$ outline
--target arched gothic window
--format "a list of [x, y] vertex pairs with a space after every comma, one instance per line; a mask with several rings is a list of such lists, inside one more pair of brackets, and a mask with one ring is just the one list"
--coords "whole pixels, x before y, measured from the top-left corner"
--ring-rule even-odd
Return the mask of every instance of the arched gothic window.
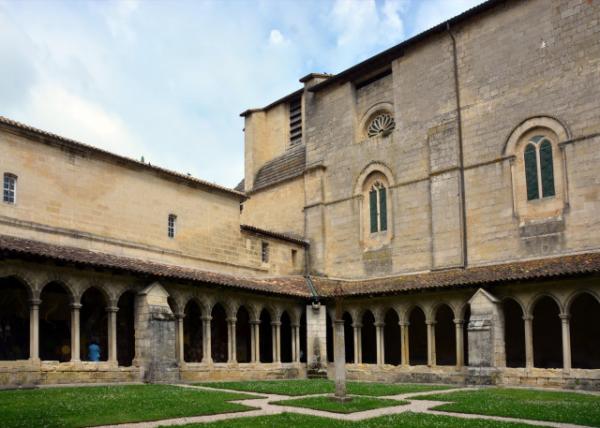
[[371, 187], [369, 191], [369, 202], [370, 224], [370, 233], [375, 233], [385, 231], [387, 231], [387, 189], [381, 182], [377, 181]]
[[553, 150], [551, 142], [544, 135], [536, 135], [531, 137], [524, 150], [524, 160], [527, 197], [528, 201], [555, 196], [554, 170], [553, 163]]

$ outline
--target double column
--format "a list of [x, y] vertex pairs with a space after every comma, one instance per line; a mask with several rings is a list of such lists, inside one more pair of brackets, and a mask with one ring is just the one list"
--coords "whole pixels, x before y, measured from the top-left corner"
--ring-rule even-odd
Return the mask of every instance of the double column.
[[380, 321], [376, 321], [374, 325], [376, 329], [376, 353], [377, 365], [384, 365], [385, 361], [385, 356], [384, 335], [384, 331], [385, 323]]
[[40, 360], [39, 353], [39, 308], [41, 303], [41, 299], [34, 299], [29, 300], [30, 318], [30, 348], [30, 361], [34, 362], [38, 362]]
[[436, 321], [432, 320], [426, 320], [427, 332], [427, 366], [435, 366], [436, 364], [435, 336], [435, 327]]
[[251, 330], [251, 363], [260, 363], [260, 320], [250, 320]]
[[281, 338], [281, 323], [282, 322], [278, 321], [271, 322], [272, 330], [272, 355], [274, 363], [281, 363], [281, 342], [280, 344]]
[[212, 364], [212, 349], [211, 328], [211, 324], [212, 316], [208, 315], [208, 316], [201, 316], [203, 332], [203, 358], [202, 362], [208, 364]]
[[292, 334], [292, 361], [296, 363], [300, 363], [300, 324], [291, 324]]
[[108, 355], [108, 361], [112, 363], [117, 363], [117, 313], [119, 309], [117, 306], [110, 306], [106, 308], [108, 315], [108, 341], [109, 339], [108, 348], [109, 346]]
[[227, 318], [228, 330], [228, 363], [233, 364], [237, 363], [237, 351], [236, 328], [236, 324], [238, 318], [234, 317]]
[[409, 355], [409, 328], [410, 322], [404, 322], [400, 321], [399, 323], [401, 332], [401, 365], [408, 366], [410, 362]]
[[177, 313], [175, 315], [177, 322], [177, 338], [176, 342], [177, 346], [177, 358], [180, 364], [182, 364], [185, 362], [184, 357], [184, 323], [185, 313]]
[[462, 368], [464, 365], [464, 336], [463, 331], [464, 319], [454, 319], [455, 328], [456, 348], [456, 364], [457, 368]]
[[353, 323], [354, 343], [354, 364], [362, 364], [362, 323]]

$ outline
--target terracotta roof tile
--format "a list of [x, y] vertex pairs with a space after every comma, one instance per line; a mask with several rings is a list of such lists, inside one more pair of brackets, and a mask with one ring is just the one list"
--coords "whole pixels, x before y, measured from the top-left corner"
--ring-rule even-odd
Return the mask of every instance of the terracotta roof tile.
[[296, 276], [260, 278], [251, 276], [241, 276], [212, 272], [193, 268], [156, 263], [139, 259], [119, 256], [74, 247], [58, 245], [3, 235], [0, 235], [0, 256], [36, 256], [41, 258], [73, 263], [79, 265], [111, 269], [133, 273], [149, 275], [153, 277], [213, 284], [274, 294], [302, 297], [310, 297], [310, 291], [303, 276]]
[[336, 295], [340, 289], [344, 296], [387, 294], [427, 289], [437, 289], [464, 286], [481, 286], [513, 281], [536, 280], [574, 275], [600, 272], [600, 253], [587, 253], [581, 254], [499, 264], [486, 266], [470, 267], [466, 269], [457, 269], [402, 275], [386, 278], [351, 281], [343, 280], [336, 280], [313, 277], [313, 281], [320, 296], [329, 297]]
[[305, 247], [309, 246], [309, 242], [302, 237], [289, 233], [285, 233], [272, 231], [260, 228], [250, 225], [246, 225], [242, 224], [240, 227], [242, 231], [265, 236], [277, 239], [294, 243]]

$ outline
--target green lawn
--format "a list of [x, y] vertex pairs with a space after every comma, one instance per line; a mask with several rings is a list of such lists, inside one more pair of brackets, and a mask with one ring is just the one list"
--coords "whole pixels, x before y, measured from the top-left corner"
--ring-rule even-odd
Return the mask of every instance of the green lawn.
[[387, 428], [391, 427], [416, 428], [532, 428], [531, 425], [490, 421], [491, 420], [461, 419], [453, 417], [411, 413], [407, 412], [397, 415], [387, 416], [354, 422], [350, 422], [318, 417], [287, 413], [270, 416], [241, 418], [207, 424], [197, 424], [185, 425], [184, 428], [291, 428], [312, 428], [316, 427], [339, 428]]
[[227, 402], [231, 400], [250, 398], [245, 394], [238, 394], [207, 391], [163, 385], [131, 385], [129, 386], [113, 386], [66, 388], [49, 388], [29, 390], [14, 390], [0, 391], [0, 426], [4, 428], [21, 427], [25, 428], [46, 427], [78, 427], [152, 420], [250, 410], [250, 407]]
[[407, 401], [403, 401], [362, 396], [353, 396], [351, 401], [341, 402], [333, 400], [331, 396], [314, 396], [311, 397], [277, 401], [270, 403], [285, 406], [301, 407], [338, 413], [351, 413], [363, 411], [385, 407], [398, 406], [409, 403]]
[[[198, 384], [205, 386], [250, 392], [296, 396], [304, 395], [334, 393], [334, 382], [329, 380], [319, 379], [313, 380], [284, 380], [262, 381], [232, 382], [215, 382]], [[453, 386], [418, 384], [393, 384], [358, 382], [348, 382], [347, 387], [348, 394], [358, 395], [379, 396], [393, 395], [407, 393], [428, 391], [445, 390], [453, 388]]]
[[561, 422], [600, 427], [600, 396], [570, 392], [543, 391], [524, 389], [487, 388], [482, 390], [470, 391], [459, 391], [451, 393], [414, 397], [418, 399], [427, 399], [445, 401], [451, 401], [452, 403], [438, 406], [435, 410], [521, 418], [557, 422]]

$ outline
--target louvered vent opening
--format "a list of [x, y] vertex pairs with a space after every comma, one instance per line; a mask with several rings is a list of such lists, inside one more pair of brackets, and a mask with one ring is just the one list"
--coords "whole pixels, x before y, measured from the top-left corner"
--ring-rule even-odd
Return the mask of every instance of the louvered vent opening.
[[290, 144], [293, 145], [300, 144], [302, 139], [302, 120], [301, 103], [301, 99], [298, 99], [290, 102], [289, 107], [290, 133]]

